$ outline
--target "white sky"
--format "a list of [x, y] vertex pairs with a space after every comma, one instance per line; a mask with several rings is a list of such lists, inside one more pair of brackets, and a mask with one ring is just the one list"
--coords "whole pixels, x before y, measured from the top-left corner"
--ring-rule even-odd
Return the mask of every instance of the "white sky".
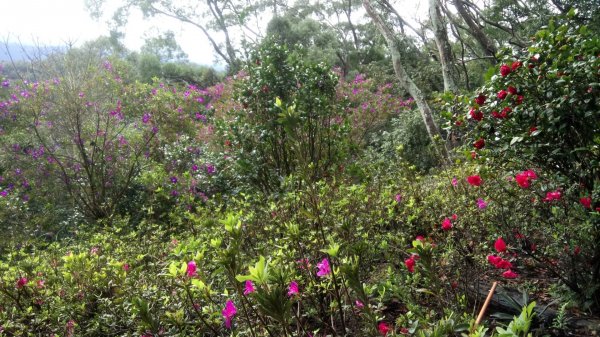
[[[42, 45], [59, 46], [73, 41], [77, 45], [104, 35], [108, 35], [108, 25], [103, 18], [98, 22], [92, 19], [85, 8], [84, 0], [0, 0], [0, 39], [4, 42], [7, 38], [12, 42], [19, 40], [25, 44], [37, 42]], [[188, 54], [190, 61], [205, 65], [215, 64], [217, 60], [211, 46], [203, 35], [198, 29], [170, 18], [160, 17], [144, 20], [140, 12], [133, 12], [125, 29], [125, 46], [131, 50], [139, 50], [148, 35], [153, 36], [159, 31], [172, 30], [175, 34], [177, 41], [183, 50]], [[404, 18], [409, 20], [414, 17], [416, 12], [426, 12], [428, 4], [426, 0], [402, 0], [398, 8]], [[121, 2], [118, 0], [110, 0], [112, 4]], [[105, 14], [111, 11], [105, 7]]]
[[[19, 38], [24, 44], [38, 42], [42, 45], [63, 45], [67, 42], [74, 42], [78, 45], [101, 36], [107, 36], [109, 32], [108, 25], [103, 21], [97, 22], [91, 18], [85, 8], [84, 0], [0, 0], [0, 39], [4, 42], [7, 38], [12, 42], [16, 42]], [[155, 35], [156, 29], [152, 27], [158, 27], [162, 30], [174, 30], [178, 42], [184, 51], [188, 54], [190, 61], [202, 64], [213, 64], [215, 60], [212, 49], [200, 31], [171, 19], [165, 18], [155, 18], [145, 21], [140, 13], [133, 13], [126, 28], [125, 46], [131, 50], [139, 50], [143, 43], [145, 34]]]

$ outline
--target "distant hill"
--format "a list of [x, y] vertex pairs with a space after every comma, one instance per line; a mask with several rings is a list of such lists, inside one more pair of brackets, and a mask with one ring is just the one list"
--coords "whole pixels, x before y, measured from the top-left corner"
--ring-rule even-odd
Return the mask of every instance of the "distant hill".
[[0, 62], [5, 61], [3, 62], [10, 61], [11, 56], [14, 61], [21, 61], [28, 60], [28, 56], [37, 56], [46, 54], [57, 48], [52, 46], [43, 46], [23, 45], [16, 43], [10, 43], [6, 44], [2, 43], [0, 46]]

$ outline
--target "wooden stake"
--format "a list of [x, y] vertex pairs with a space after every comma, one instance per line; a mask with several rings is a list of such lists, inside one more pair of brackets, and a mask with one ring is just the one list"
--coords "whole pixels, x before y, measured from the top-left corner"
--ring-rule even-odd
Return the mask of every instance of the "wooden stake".
[[493, 296], [495, 289], [497, 285], [497, 281], [493, 282], [492, 286], [484, 303], [481, 309], [473, 327], [473, 330], [479, 325]]

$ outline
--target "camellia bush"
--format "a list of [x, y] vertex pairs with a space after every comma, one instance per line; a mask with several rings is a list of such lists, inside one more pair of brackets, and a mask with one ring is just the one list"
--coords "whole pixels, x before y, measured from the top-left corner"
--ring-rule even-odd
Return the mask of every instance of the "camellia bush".
[[[457, 134], [464, 134], [471, 159], [493, 170], [502, 171], [523, 190], [537, 190], [537, 196], [531, 194], [531, 208], [551, 219], [560, 215], [563, 219], [548, 228], [534, 222], [517, 226], [515, 222], [507, 224], [518, 231], [525, 226], [550, 241], [558, 241], [571, 251], [577, 246], [577, 264], [568, 255], [564, 256], [564, 268], [557, 272], [564, 284], [589, 306], [600, 307], [600, 224], [598, 201], [600, 197], [600, 94], [600, 79], [599, 66], [600, 40], [584, 27], [578, 27], [568, 21], [561, 26], [553, 23], [536, 34], [533, 45], [526, 50], [505, 56], [499, 70], [471, 101], [466, 115], [455, 114], [452, 123]], [[543, 259], [537, 261], [542, 268], [555, 269], [555, 264]], [[543, 184], [536, 179], [543, 176]]]

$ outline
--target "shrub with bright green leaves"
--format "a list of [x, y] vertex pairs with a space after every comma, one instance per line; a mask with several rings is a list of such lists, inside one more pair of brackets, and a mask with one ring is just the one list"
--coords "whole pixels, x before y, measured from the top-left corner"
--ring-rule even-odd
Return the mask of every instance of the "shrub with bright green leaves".
[[230, 149], [227, 155], [233, 156], [236, 163], [236, 170], [248, 183], [265, 191], [270, 191], [278, 189], [283, 178], [299, 170], [314, 180], [324, 177], [344, 156], [344, 138], [347, 128], [342, 108], [335, 99], [338, 76], [325, 64], [309, 64], [303, 60], [301, 51], [291, 51], [285, 46], [265, 42], [252, 56], [252, 62], [247, 64], [242, 73], [236, 89], [237, 98], [241, 103], [241, 109], [232, 109], [222, 123], [218, 125], [221, 137], [219, 143], [226, 144]]

